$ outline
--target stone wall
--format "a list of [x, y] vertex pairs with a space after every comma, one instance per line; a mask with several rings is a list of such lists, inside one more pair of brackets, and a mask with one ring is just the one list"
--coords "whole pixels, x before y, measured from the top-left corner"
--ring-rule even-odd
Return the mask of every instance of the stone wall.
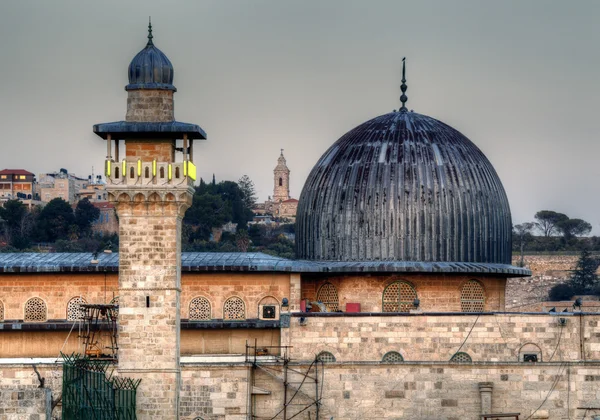
[[[524, 278], [514, 278], [508, 279], [506, 287], [506, 308], [517, 311], [525, 310], [527, 306], [546, 300], [550, 289], [555, 285], [564, 282], [570, 277], [571, 271], [576, 267], [578, 256], [572, 255], [526, 255], [524, 259], [525, 266], [532, 271], [532, 276]], [[513, 265], [520, 263], [520, 256], [513, 256]]]
[[[350, 316], [342, 314], [307, 314], [302, 318], [298, 316], [292, 317], [286, 337], [292, 347], [292, 358], [296, 360], [312, 360], [320, 351], [329, 351], [339, 362], [380, 362], [385, 352], [398, 351], [406, 361], [433, 362], [447, 362], [459, 350], [468, 353], [474, 362], [488, 363], [493, 362], [513, 363], [519, 361], [521, 348], [527, 344], [533, 344], [541, 354], [539, 359], [545, 362], [562, 361], [600, 360], [600, 346], [598, 325], [600, 314], [588, 314], [581, 316], [577, 314], [504, 314], [460, 315], [456, 314], [434, 315], [421, 314], [399, 315]], [[565, 319], [565, 325], [561, 326], [559, 318]]]
[[9, 387], [0, 386], [0, 419], [5, 420], [50, 420], [51, 398], [51, 394], [49, 389], [37, 388]]
[[191, 300], [196, 297], [203, 297], [209, 300], [213, 319], [223, 319], [223, 303], [230, 297], [239, 297], [244, 301], [247, 319], [258, 318], [258, 311], [260, 300], [272, 295], [280, 304], [284, 297], [290, 298], [290, 274], [271, 273], [267, 274], [261, 273], [185, 273], [182, 280], [182, 295], [181, 299], [182, 305], [181, 314], [184, 319], [189, 318], [189, 305]]
[[150, 141], [146, 140], [126, 140], [126, 159], [129, 161], [136, 161], [140, 159], [144, 162], [151, 162], [155, 159], [159, 162], [174, 162], [174, 149], [173, 142], [169, 140], [161, 140], [163, 141], [154, 140]]
[[0, 301], [4, 307], [4, 320], [22, 320], [24, 316], [24, 305], [27, 300], [34, 297], [39, 297], [45, 302], [47, 309], [47, 319], [66, 319], [68, 302], [73, 298], [82, 297], [89, 303], [109, 303], [114, 296], [118, 295], [118, 277], [116, 273], [36, 273], [3, 273], [0, 291]]
[[169, 90], [162, 90], [141, 89], [137, 90], [132, 90], [128, 91], [126, 121], [131, 122], [167, 122], [174, 121], [174, 92]]
[[445, 275], [350, 275], [340, 276], [302, 275], [302, 299], [317, 300], [317, 294], [320, 287], [328, 282], [335, 286], [339, 300], [339, 309], [345, 312], [347, 303], [361, 303], [361, 312], [381, 312], [383, 293], [386, 286], [396, 281], [405, 281], [413, 285], [420, 300], [420, 309], [424, 311], [461, 312], [461, 289], [466, 282], [473, 279], [478, 280], [483, 286], [485, 294], [485, 311], [504, 311], [505, 279], [496, 277]]

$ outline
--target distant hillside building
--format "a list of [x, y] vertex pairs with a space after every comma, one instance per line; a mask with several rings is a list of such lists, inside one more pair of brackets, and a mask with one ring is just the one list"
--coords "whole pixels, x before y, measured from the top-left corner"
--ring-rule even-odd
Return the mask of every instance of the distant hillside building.
[[290, 197], [289, 187], [290, 171], [286, 164], [286, 160], [283, 154], [283, 148], [274, 171], [274, 185], [273, 196], [268, 198], [266, 202], [257, 205], [254, 211], [258, 216], [268, 215], [272, 215], [273, 217], [295, 219], [298, 200]]
[[60, 169], [59, 172], [40, 174], [38, 178], [40, 196], [40, 200], [45, 203], [46, 203], [56, 198], [60, 198], [72, 204], [76, 202], [79, 191], [86, 188], [89, 183], [88, 179], [78, 177], [73, 174], [69, 174], [66, 169]]
[[30, 200], [35, 198], [35, 193], [34, 189], [35, 179], [34, 174], [28, 171], [21, 169], [5, 169], [0, 172], [0, 200], [18, 199], [25, 200]]
[[107, 202], [93, 202], [93, 205], [100, 210], [100, 214], [97, 220], [92, 223], [92, 229], [94, 233], [105, 234], [111, 234], [118, 233], [118, 229], [119, 227], [114, 204]]

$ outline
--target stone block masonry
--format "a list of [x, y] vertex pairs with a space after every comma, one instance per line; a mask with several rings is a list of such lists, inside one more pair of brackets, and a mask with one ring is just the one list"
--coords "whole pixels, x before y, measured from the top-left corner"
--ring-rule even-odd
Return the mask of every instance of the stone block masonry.
[[21, 387], [0, 386], [0, 419], [5, 420], [51, 420], [51, 393], [49, 389], [28, 387], [30, 388]]

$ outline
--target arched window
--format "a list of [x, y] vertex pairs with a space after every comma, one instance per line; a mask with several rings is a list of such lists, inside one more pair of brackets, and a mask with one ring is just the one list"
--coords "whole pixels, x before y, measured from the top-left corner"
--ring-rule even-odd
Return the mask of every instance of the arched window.
[[526, 343], [520, 348], [519, 353], [519, 362], [542, 362], [542, 352], [539, 346], [533, 343]]
[[225, 301], [223, 308], [223, 320], [244, 320], [246, 316], [245, 313], [245, 306], [244, 302], [241, 298], [237, 297], [231, 297]]
[[119, 179], [119, 168], [117, 165], [115, 168], [114, 174], [115, 172], [115, 178], [118, 179]]
[[472, 359], [469, 354], [468, 354], [464, 352], [458, 352], [454, 354], [450, 360], [450, 362], [459, 363], [472, 363]]
[[335, 362], [336, 360], [335, 356], [330, 352], [326, 351], [322, 351], [316, 356], [317, 360], [324, 363], [328, 363]]
[[130, 170], [130, 178], [133, 178], [131, 179], [135, 178], [135, 172], [134, 167], [131, 167]]
[[27, 300], [24, 306], [24, 322], [45, 322], [47, 319], [47, 309], [46, 304], [41, 298], [35, 297]]
[[412, 309], [415, 309], [414, 301], [417, 299], [417, 294], [415, 289], [410, 283], [403, 281], [397, 281], [389, 285], [384, 289], [382, 306], [383, 312], [408, 312]]
[[164, 178], [165, 176], [165, 171], [164, 167], [161, 167], [159, 171], [160, 175], [160, 178]]
[[478, 281], [474, 280], [470, 280], [463, 285], [461, 292], [461, 312], [484, 312], [484, 303], [485, 299], [484, 290], [482, 286]]
[[67, 315], [66, 319], [72, 321], [76, 321], [83, 320], [85, 314], [85, 310], [80, 305], [87, 303], [83, 297], [79, 296], [80, 297], [75, 297], [70, 300], [67, 305]]
[[150, 178], [150, 171], [149, 167], [146, 167], [145, 170], [145, 178]]
[[382, 363], [399, 363], [404, 361], [403, 357], [402, 356], [399, 352], [393, 351], [392, 351], [385, 353], [382, 359]]
[[279, 186], [283, 186], [283, 180], [280, 176], [278, 183], [279, 183]]
[[0, 301], [0, 322], [3, 322], [4, 320], [4, 306], [2, 301]]
[[333, 312], [338, 311], [339, 307], [339, 300], [337, 291], [334, 285], [330, 283], [324, 283], [320, 288], [317, 293], [316, 300], [323, 303], [326, 307], [328, 311]]
[[190, 301], [189, 308], [189, 320], [192, 321], [211, 320], [211, 307], [210, 303], [207, 298], [201, 297], [195, 297]]

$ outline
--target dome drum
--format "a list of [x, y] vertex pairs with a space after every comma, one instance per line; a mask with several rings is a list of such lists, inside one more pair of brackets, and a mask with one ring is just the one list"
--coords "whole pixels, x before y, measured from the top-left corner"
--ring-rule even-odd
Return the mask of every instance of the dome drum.
[[478, 148], [459, 132], [435, 119], [415, 113], [402, 111], [380, 116], [357, 127], [343, 136], [322, 156], [309, 175], [300, 198], [297, 219], [297, 253], [299, 258], [314, 260], [353, 261], [387, 261], [460, 262], [511, 264], [511, 217], [507, 198], [501, 183], [492, 165]]

